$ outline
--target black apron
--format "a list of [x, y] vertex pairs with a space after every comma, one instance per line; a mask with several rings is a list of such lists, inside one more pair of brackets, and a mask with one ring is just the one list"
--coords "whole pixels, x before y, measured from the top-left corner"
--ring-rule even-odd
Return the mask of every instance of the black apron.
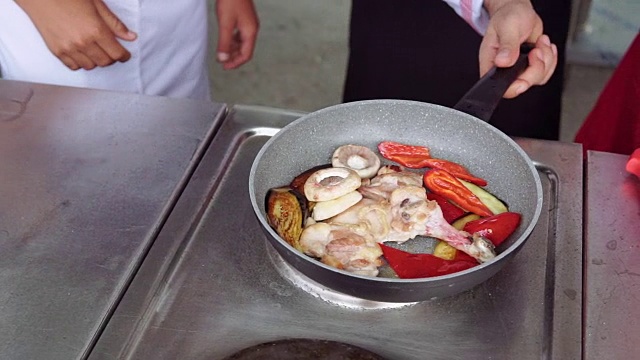
[[[372, 99], [402, 99], [422, 101], [452, 107], [479, 78], [478, 50], [482, 38], [443, 1], [425, 0], [352, 0], [348, 65], [343, 97], [344, 102]], [[508, 135], [543, 139], [558, 140], [559, 132], [564, 72], [564, 52], [570, 17], [571, 0], [533, 0], [534, 7], [543, 20], [545, 32], [558, 47], [559, 57], [558, 67], [549, 82], [543, 86], [536, 86], [514, 99], [504, 99], [494, 112], [491, 123]]]

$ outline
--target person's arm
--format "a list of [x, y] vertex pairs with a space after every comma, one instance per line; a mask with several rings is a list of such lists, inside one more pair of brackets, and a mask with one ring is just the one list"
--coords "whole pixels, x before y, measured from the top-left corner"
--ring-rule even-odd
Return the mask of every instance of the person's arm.
[[107, 66], [117, 61], [126, 62], [132, 55], [115, 39], [118, 38], [129, 41], [135, 40], [136, 34], [130, 31], [108, 8], [101, 0], [16, 0], [16, 2], [30, 18], [40, 33], [44, 41], [53, 54], [72, 70], [83, 69], [89, 70], [99, 66]]
[[488, 10], [490, 21], [482, 41], [479, 52], [480, 74], [485, 74], [492, 66], [503, 67], [508, 67], [514, 64], [519, 54], [521, 44], [527, 42], [535, 44], [535, 48], [528, 53], [529, 66], [511, 85], [505, 94], [504, 98], [513, 98], [524, 92], [532, 86], [545, 84], [552, 75], [556, 67], [558, 58], [556, 45], [551, 43], [550, 38], [543, 34], [543, 22], [533, 8], [530, 0], [484, 0], [484, 7]]
[[509, 88], [505, 94], [504, 98], [512, 98], [522, 93], [534, 85], [542, 85], [546, 83], [553, 73], [557, 64], [557, 47], [552, 43], [547, 35], [543, 35], [543, 22], [533, 8], [530, 0], [444, 0], [483, 37], [479, 52], [480, 76], [484, 75], [492, 66], [503, 67], [508, 67], [514, 64], [519, 54], [520, 45], [525, 42], [535, 43], [535, 48], [528, 54], [529, 66]]
[[259, 25], [258, 17], [252, 0], [216, 0], [216, 13], [218, 21], [219, 32], [216, 57], [218, 62], [222, 63], [223, 68], [227, 70], [236, 68], [249, 61], [252, 57], [256, 41]]

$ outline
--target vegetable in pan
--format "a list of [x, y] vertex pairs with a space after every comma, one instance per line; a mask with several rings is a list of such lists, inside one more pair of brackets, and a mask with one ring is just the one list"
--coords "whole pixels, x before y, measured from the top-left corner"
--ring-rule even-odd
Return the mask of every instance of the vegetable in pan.
[[[432, 158], [429, 148], [386, 141], [377, 145], [382, 157], [400, 164], [381, 165], [378, 155], [366, 147], [349, 144], [336, 149], [332, 158], [332, 165], [322, 165], [306, 171], [295, 178], [289, 186], [270, 190], [267, 196], [267, 217], [270, 224], [283, 239], [300, 251], [328, 265], [360, 275], [378, 276], [379, 268], [386, 262], [400, 278], [417, 278], [437, 276], [465, 270], [496, 257], [495, 248], [513, 233], [520, 223], [520, 215], [509, 211], [506, 204], [481, 187], [487, 182], [473, 175], [461, 165], [445, 160]], [[431, 237], [440, 241], [432, 254], [412, 254], [384, 244], [405, 242], [416, 237]], [[424, 172], [405, 170], [407, 164], [413, 169], [425, 168]]]

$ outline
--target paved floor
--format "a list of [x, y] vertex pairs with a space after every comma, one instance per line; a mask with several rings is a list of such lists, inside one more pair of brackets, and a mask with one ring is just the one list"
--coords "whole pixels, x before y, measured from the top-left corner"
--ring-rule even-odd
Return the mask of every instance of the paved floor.
[[[237, 70], [224, 72], [213, 62], [210, 67], [215, 100], [236, 104], [251, 104], [307, 111], [311, 111], [340, 102], [347, 55], [347, 35], [350, 0], [261, 0], [256, 2], [261, 20], [261, 29], [254, 59], [248, 64]], [[593, 0], [591, 16], [581, 40], [575, 48], [573, 58], [585, 59], [595, 52], [607, 61], [573, 61], [569, 66], [565, 93], [563, 99], [563, 114], [561, 128], [561, 141], [570, 141], [593, 105], [598, 95], [611, 74], [618, 58], [624, 51], [637, 31], [629, 31], [629, 27], [640, 22], [640, 2], [636, 0]], [[211, 23], [211, 43], [215, 44], [215, 24]], [[630, 14], [631, 19], [623, 17]]]

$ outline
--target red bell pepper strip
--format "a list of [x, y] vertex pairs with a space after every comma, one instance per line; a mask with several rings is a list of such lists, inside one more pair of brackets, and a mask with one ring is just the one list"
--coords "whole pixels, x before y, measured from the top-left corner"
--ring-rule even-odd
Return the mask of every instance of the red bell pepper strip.
[[445, 220], [450, 224], [457, 219], [464, 215], [466, 212], [462, 209], [441, 196], [432, 192], [427, 192], [427, 199], [429, 200], [436, 201], [440, 207], [442, 211]]
[[468, 222], [464, 227], [463, 230], [472, 234], [477, 233], [491, 241], [495, 247], [499, 245], [515, 231], [519, 225], [521, 220], [521, 216], [519, 213], [511, 212], [505, 212], [493, 216]]
[[387, 159], [398, 163], [408, 168], [422, 168], [426, 167], [424, 161], [430, 158], [430, 151], [427, 147], [414, 145], [410, 145], [389, 141], [384, 141], [378, 144], [378, 150], [383, 157]]
[[477, 264], [478, 262], [477, 260], [470, 255], [464, 252], [465, 251], [457, 250], [456, 248], [456, 253], [454, 259], [454, 261], [463, 261], [472, 262]]
[[413, 145], [409, 145], [396, 142], [388, 141], [383, 141], [378, 144], [378, 149], [383, 156], [387, 154], [404, 155], [409, 155], [422, 156], [427, 158], [430, 157], [430, 151], [427, 147], [423, 146]]
[[462, 260], [445, 260], [430, 254], [415, 254], [396, 249], [380, 243], [385, 259], [400, 278], [406, 279], [432, 277], [449, 274], [465, 270], [478, 265], [478, 262], [471, 257], [472, 261], [462, 258]]
[[424, 184], [428, 189], [437, 194], [442, 196], [456, 204], [465, 210], [479, 215], [483, 217], [488, 217], [493, 215], [490, 209], [472, 192], [467, 188], [456, 178], [445, 170], [433, 169], [426, 172], [423, 177]]
[[426, 165], [426, 167], [437, 169], [445, 170], [454, 176], [463, 180], [465, 180], [479, 186], [487, 186], [487, 181], [481, 178], [476, 177], [471, 174], [466, 168], [459, 164], [447, 160], [430, 158], [431, 159], [424, 159], [423, 161]]

